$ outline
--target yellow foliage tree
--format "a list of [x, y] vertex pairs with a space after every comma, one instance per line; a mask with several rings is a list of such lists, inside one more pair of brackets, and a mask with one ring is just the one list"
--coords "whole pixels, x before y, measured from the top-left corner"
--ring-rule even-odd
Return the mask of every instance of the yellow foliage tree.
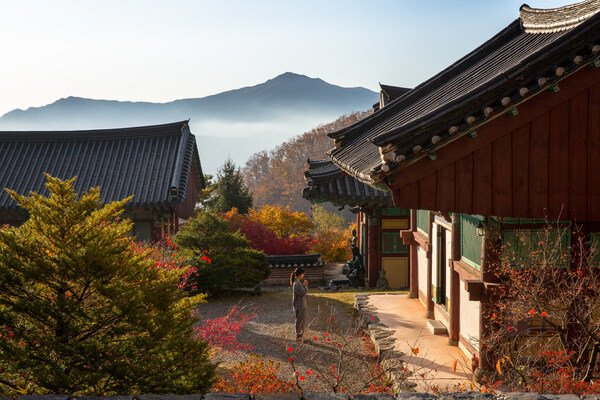
[[275, 233], [278, 238], [296, 237], [306, 235], [315, 229], [315, 225], [307, 215], [303, 212], [293, 212], [289, 206], [283, 207], [279, 205], [266, 205], [257, 209], [250, 209], [249, 214], [250, 217], [260, 222]]
[[312, 217], [316, 225], [316, 229], [315, 233], [316, 243], [313, 250], [321, 254], [324, 261], [329, 262], [343, 262], [351, 258], [350, 244], [351, 232], [348, 228], [347, 223], [343, 216], [339, 213], [329, 212], [320, 206], [313, 206]]

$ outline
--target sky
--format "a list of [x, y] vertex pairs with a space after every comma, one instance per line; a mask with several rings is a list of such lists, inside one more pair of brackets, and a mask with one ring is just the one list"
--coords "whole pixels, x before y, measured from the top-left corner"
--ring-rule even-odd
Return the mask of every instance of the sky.
[[[256, 85], [287, 71], [323, 79], [330, 83], [346, 87], [360, 86], [378, 91], [378, 82], [399, 86], [413, 87], [469, 52], [516, 19], [523, 0], [328, 0], [206, 0], [38, 0], [0, 0], [0, 115], [14, 109], [45, 105], [63, 97], [74, 96], [98, 99], [163, 102], [184, 98], [202, 97], [241, 87]], [[551, 8], [575, 2], [574, 0], [528, 0], [530, 7]]]

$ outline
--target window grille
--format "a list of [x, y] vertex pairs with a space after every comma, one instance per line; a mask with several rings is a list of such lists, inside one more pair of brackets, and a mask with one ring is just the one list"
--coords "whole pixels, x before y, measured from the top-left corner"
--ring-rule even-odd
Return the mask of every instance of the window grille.
[[465, 214], [461, 214], [461, 259], [478, 270], [481, 270], [481, 264], [483, 237], [477, 235], [477, 226], [483, 219], [482, 217], [469, 215]]
[[427, 210], [417, 210], [417, 226], [418, 230], [419, 230], [426, 235], [428, 234], [428, 219], [429, 211]]
[[[570, 249], [571, 245], [570, 230], [544, 229], [521, 229], [517, 230], [507, 230], [502, 232], [503, 236], [503, 248], [502, 253], [503, 259], [514, 265], [528, 266], [537, 261], [553, 265], [562, 266], [567, 266], [570, 259]], [[560, 248], [556, 248], [556, 244], [560, 241]], [[543, 245], [546, 252], [541, 252]], [[590, 241], [594, 241], [594, 236], [592, 236]]]
[[401, 237], [399, 232], [382, 232], [382, 253], [408, 253], [408, 246], [404, 245]]

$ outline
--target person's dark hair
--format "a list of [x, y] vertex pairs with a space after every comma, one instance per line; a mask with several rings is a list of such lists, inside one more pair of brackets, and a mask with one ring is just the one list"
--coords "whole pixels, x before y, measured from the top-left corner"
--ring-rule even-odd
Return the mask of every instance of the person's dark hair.
[[290, 277], [290, 285], [294, 286], [293, 285], [294, 281], [297, 277], [301, 275], [305, 272], [303, 268], [301, 267], [297, 267], [292, 273]]

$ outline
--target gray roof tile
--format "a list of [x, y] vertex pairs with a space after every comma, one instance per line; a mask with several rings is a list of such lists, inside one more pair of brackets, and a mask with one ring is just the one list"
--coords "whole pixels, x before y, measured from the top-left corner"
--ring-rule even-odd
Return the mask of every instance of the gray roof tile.
[[[183, 201], [192, 166], [195, 170], [199, 188], [205, 187], [194, 136], [190, 132], [186, 121], [168, 124], [143, 127], [82, 131], [0, 132], [0, 188], [8, 188], [25, 195], [32, 191], [43, 194], [47, 194], [45, 173], [65, 180], [77, 176], [74, 187], [77, 192], [85, 191], [98, 185], [103, 202], [110, 202], [134, 195], [133, 199], [128, 203], [127, 208], [173, 205]], [[0, 194], [0, 211], [21, 210], [6, 191], [2, 190]], [[177, 188], [177, 196], [171, 196], [172, 187]]]

